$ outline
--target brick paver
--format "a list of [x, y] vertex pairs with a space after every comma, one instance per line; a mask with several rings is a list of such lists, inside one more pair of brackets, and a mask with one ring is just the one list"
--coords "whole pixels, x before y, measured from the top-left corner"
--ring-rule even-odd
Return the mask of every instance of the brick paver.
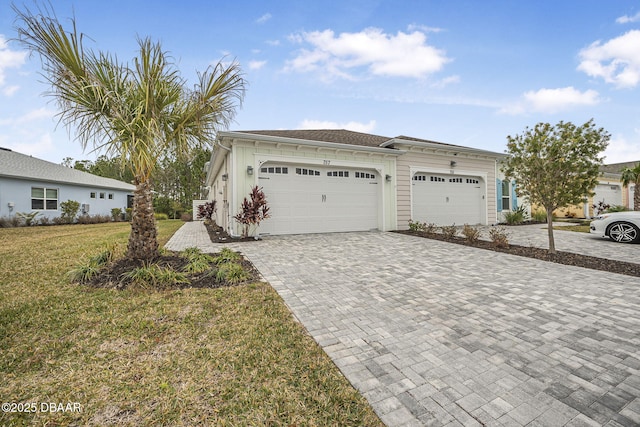
[[[587, 426], [591, 425], [640, 426], [640, 279], [540, 261], [405, 235], [372, 232], [270, 237], [262, 241], [228, 245], [244, 253], [282, 297], [291, 310], [388, 426]], [[193, 234], [203, 234], [197, 223], [189, 223], [167, 244], [171, 250], [192, 245]], [[218, 246], [209, 243], [209, 248], [216, 251]]]

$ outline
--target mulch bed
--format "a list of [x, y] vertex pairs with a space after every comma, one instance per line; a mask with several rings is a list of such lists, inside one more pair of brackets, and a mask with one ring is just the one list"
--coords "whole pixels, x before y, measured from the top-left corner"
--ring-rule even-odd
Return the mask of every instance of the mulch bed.
[[209, 235], [210, 239], [213, 243], [230, 243], [250, 241], [255, 241], [260, 240], [259, 238], [251, 237], [242, 238], [238, 237], [231, 237], [222, 227], [215, 225], [205, 223], [205, 227]]
[[[126, 258], [122, 258], [110, 264], [97, 275], [84, 284], [92, 287], [101, 288], [108, 288], [121, 290], [129, 287], [132, 281], [123, 277], [124, 274], [141, 267], [145, 265], [145, 261], [135, 260]], [[215, 268], [213, 264], [211, 270], [196, 274], [187, 274], [190, 283], [172, 285], [170, 289], [201, 288], [219, 288], [239, 285], [243, 283], [232, 284], [225, 281], [218, 280], [215, 273]], [[188, 264], [187, 260], [176, 253], [171, 253], [157, 258], [152, 262], [161, 267], [170, 269], [180, 272]], [[242, 283], [255, 282], [261, 280], [261, 276], [250, 261], [243, 258], [238, 262], [250, 275], [249, 279]]]
[[523, 246], [510, 244], [508, 248], [504, 248], [496, 247], [492, 242], [484, 240], [479, 240], [472, 242], [462, 237], [446, 238], [444, 235], [436, 233], [429, 233], [407, 230], [397, 231], [397, 233], [410, 235], [437, 240], [499, 252], [553, 262], [561, 264], [581, 267], [632, 276], [640, 277], [640, 264], [606, 259], [585, 255], [559, 251], [555, 254], [550, 254], [547, 249]]

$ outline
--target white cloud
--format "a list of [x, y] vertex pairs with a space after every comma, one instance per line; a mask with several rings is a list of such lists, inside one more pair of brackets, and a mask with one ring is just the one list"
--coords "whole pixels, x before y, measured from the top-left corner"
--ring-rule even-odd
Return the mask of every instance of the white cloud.
[[268, 21], [272, 18], [272, 15], [270, 13], [266, 13], [256, 20], [256, 23], [261, 24], [262, 24]]
[[441, 89], [452, 84], [456, 84], [460, 82], [460, 76], [458, 75], [453, 75], [444, 78], [432, 84], [431, 86], [435, 88]]
[[[0, 34], [0, 87], [4, 85], [6, 76], [4, 71], [9, 68], [18, 68], [24, 64], [27, 55], [27, 51], [14, 51], [9, 49], [7, 42], [4, 36]], [[8, 95], [14, 93], [10, 89]], [[5, 90], [3, 93], [7, 94]]]
[[370, 133], [376, 128], [376, 121], [372, 120], [368, 123], [364, 123], [352, 121], [343, 123], [329, 121], [313, 120], [306, 119], [296, 128], [301, 129], [344, 129], [357, 132]]
[[616, 19], [616, 22], [622, 24], [631, 23], [640, 21], [640, 12], [639, 12], [632, 16], [625, 15], [620, 17]]
[[612, 163], [619, 163], [640, 160], [640, 130], [636, 128], [634, 137], [636, 142], [631, 142], [626, 139], [624, 135], [616, 135], [610, 139], [609, 145], [604, 153], [606, 157], [604, 161], [605, 164]]
[[258, 61], [252, 60], [251, 62], [250, 60], [248, 65], [250, 70], [256, 70], [261, 69], [265, 64], [266, 66], [267, 61]]
[[522, 99], [518, 102], [502, 108], [499, 112], [501, 113], [514, 115], [523, 114], [529, 112], [549, 113], [551, 114], [571, 109], [575, 107], [596, 105], [602, 102], [597, 91], [593, 90], [587, 90], [582, 92], [570, 86], [565, 88], [549, 89], [544, 88], [537, 91], [529, 91], [523, 94]]
[[324, 77], [337, 77], [355, 79], [354, 73], [364, 67], [371, 75], [421, 78], [441, 70], [447, 62], [452, 61], [446, 55], [444, 51], [429, 45], [424, 32], [414, 31], [410, 33], [400, 32], [394, 35], [384, 33], [381, 29], [368, 28], [358, 33], [342, 33], [337, 35], [331, 30], [308, 32], [290, 35], [289, 40], [295, 43], [310, 45], [309, 48], [302, 48], [295, 58], [287, 62], [285, 70], [302, 72], [317, 71], [323, 73]]
[[7, 86], [3, 88], [2, 89], [2, 93], [7, 96], [12, 96], [18, 89], [19, 91], [19, 86], [13, 85], [11, 86]]
[[632, 30], [622, 35], [612, 39], [604, 43], [597, 41], [593, 43], [588, 47], [581, 50], [579, 54], [581, 61], [577, 69], [593, 77], [601, 77], [606, 82], [621, 88], [627, 88], [634, 87], [640, 83], [640, 30]]
[[55, 116], [55, 112], [42, 107], [37, 109], [32, 110], [21, 116], [13, 118], [8, 118], [0, 120], [0, 125], [5, 126], [22, 126], [43, 119], [49, 119]]
[[[7, 144], [7, 148], [12, 150], [23, 154], [30, 155], [41, 158], [43, 153], [51, 152], [54, 148], [51, 135], [48, 133], [44, 133], [39, 135], [35, 141], [30, 143], [23, 142], [21, 143], [11, 143]], [[34, 138], [30, 138], [30, 140], [34, 140]]]

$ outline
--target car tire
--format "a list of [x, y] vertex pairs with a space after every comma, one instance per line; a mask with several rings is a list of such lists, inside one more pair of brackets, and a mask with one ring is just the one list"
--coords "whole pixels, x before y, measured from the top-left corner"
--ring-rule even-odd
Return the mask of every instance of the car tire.
[[607, 229], [606, 235], [607, 235], [613, 240], [620, 243], [634, 243], [640, 241], [640, 229], [633, 224], [626, 222], [617, 222], [610, 225]]

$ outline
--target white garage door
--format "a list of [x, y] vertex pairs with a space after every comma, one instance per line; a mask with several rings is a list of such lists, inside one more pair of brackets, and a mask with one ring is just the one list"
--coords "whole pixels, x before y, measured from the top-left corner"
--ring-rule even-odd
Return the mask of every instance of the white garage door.
[[438, 225], [482, 224], [485, 216], [485, 201], [483, 195], [483, 182], [481, 178], [476, 176], [452, 176], [424, 173], [417, 173], [412, 180], [412, 220], [421, 222], [434, 223]]
[[265, 163], [259, 170], [259, 186], [263, 187], [270, 211], [271, 216], [260, 225], [260, 234], [294, 234], [351, 231], [366, 231], [378, 228], [378, 194], [381, 181], [377, 173], [372, 170], [349, 168], [277, 164]]
[[617, 185], [608, 185], [600, 184], [596, 186], [594, 198], [594, 204], [604, 200], [605, 203], [612, 206], [617, 205], [622, 205], [622, 194], [621, 187]]

